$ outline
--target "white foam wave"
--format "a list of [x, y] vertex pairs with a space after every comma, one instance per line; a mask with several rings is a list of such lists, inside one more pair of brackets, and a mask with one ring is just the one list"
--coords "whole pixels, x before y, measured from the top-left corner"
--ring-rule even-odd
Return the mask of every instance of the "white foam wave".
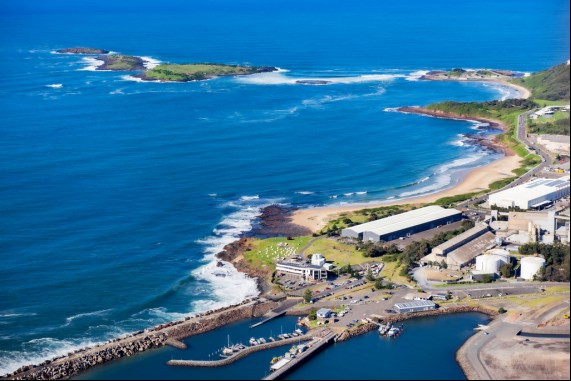
[[104, 64], [104, 61], [91, 57], [83, 57], [82, 60], [83, 61], [88, 65], [84, 67], [77, 70], [84, 71], [101, 71], [96, 69], [98, 68], [98, 67]]
[[217, 194], [215, 193], [211, 193], [207, 195], [210, 197], [217, 197]]
[[467, 145], [468, 138], [466, 138], [466, 136], [462, 134], [457, 134], [457, 137], [459, 137], [459, 139], [452, 141], [450, 144], [455, 146], [462, 147]]
[[413, 72], [406, 77], [406, 80], [411, 81], [418, 81], [422, 76], [426, 75], [429, 71], [425, 70], [420, 70]]
[[473, 124], [471, 128], [473, 130], [480, 130], [482, 129], [490, 126], [490, 123], [486, 122], [472, 121]]
[[384, 82], [391, 81], [397, 78], [407, 77], [403, 74], [367, 74], [344, 77], [293, 77], [285, 75], [283, 70], [279, 70], [275, 72], [254, 74], [250, 75], [237, 77], [234, 79], [242, 83], [257, 85], [307, 85], [308, 82], [322, 81], [324, 85], [331, 84], [347, 84], [371, 82]]
[[259, 195], [256, 195], [252, 196], [243, 196], [239, 199], [242, 201], [246, 201], [257, 200], [260, 198]]
[[[464, 158], [457, 159], [449, 163], [439, 166], [434, 172], [435, 178], [434, 176], [435, 181], [426, 186], [399, 194], [398, 197], [403, 198], [420, 195], [433, 193], [449, 187], [454, 179], [453, 175], [457, 170], [468, 167], [483, 158], [484, 154], [475, 154]], [[428, 176], [425, 181], [434, 177]]]
[[363, 195], [367, 194], [367, 191], [357, 191], [359, 192], [355, 192], [355, 194], [359, 195]]
[[101, 344], [112, 337], [110, 334], [109, 337], [99, 342], [87, 339], [71, 339], [61, 340], [51, 337], [35, 339], [23, 344], [23, 351], [10, 351], [0, 350], [0, 374], [10, 373], [24, 365], [41, 363], [45, 360], [66, 355], [71, 352], [90, 346]]
[[5, 318], [20, 317], [33, 316], [37, 316], [37, 313], [0, 313], [0, 318]]
[[125, 93], [121, 90], [123, 89], [117, 89], [108, 93], [112, 95], [116, 95], [118, 94], [122, 95]]
[[237, 240], [242, 234], [251, 230], [254, 219], [259, 216], [263, 207], [277, 202], [277, 200], [263, 200], [258, 195], [254, 196], [244, 196], [235, 201], [228, 202], [223, 206], [237, 209], [224, 217], [213, 231], [212, 236], [196, 241], [204, 246], [204, 260], [209, 262], [193, 271], [192, 275], [199, 279], [208, 281], [211, 286], [211, 297], [207, 300], [201, 300], [193, 303], [193, 309], [202, 311], [238, 303], [247, 298], [253, 297], [259, 294], [256, 281], [244, 274], [237, 271], [231, 263], [224, 263], [224, 271], [222, 275], [217, 264], [216, 254], [222, 251], [224, 246]]
[[151, 81], [144, 81], [143, 79], [130, 75], [123, 75], [125, 76], [121, 76], [121, 79], [126, 81], [143, 82], [153, 82]]
[[60, 83], [58, 84], [52, 84], [46, 85], [46, 87], [51, 88], [57, 89], [58, 88], [62, 88], [63, 86], [64, 85]]
[[310, 195], [315, 193], [316, 192], [306, 191], [299, 191], [295, 192], [296, 194], [305, 195]]
[[355, 195], [355, 192], [347, 192], [349, 193], [344, 193], [343, 196], [349, 197]]
[[75, 315], [66, 318], [66, 322], [65, 326], [67, 326], [71, 324], [74, 320], [81, 318], [93, 316], [102, 316], [106, 314], [111, 311], [113, 310], [111, 309], [104, 309], [106, 310], [93, 311], [95, 312], [82, 313]]
[[162, 62], [159, 60], [155, 59], [151, 57], [145, 56], [141, 56], [140, 58], [144, 61], [144, 65], [146, 69], [152, 69], [161, 64]]
[[383, 110], [383, 111], [388, 112], [398, 112], [398, 107], [388, 107]]

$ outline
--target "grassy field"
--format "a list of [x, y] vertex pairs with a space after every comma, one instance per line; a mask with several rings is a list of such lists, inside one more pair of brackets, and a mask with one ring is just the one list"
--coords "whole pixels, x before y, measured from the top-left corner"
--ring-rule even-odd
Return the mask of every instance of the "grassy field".
[[547, 287], [545, 290], [546, 293], [551, 293], [566, 292], [570, 292], [570, 286], [554, 286], [550, 287]]
[[[289, 255], [293, 252], [297, 253], [313, 238], [310, 236], [302, 236], [300, 237], [296, 237], [292, 240], [282, 237], [270, 238], [262, 240], [254, 240], [252, 244], [252, 250], [245, 253], [245, 258], [250, 266], [254, 267], [254, 268], [275, 270], [275, 264], [279, 257], [283, 257]], [[281, 243], [282, 244], [287, 243], [288, 247], [281, 247], [277, 245]]]
[[509, 296], [504, 298], [511, 300], [510, 301], [523, 307], [532, 308], [536, 308], [541, 307], [547, 305], [551, 303], [560, 302], [569, 298], [569, 295], [556, 295], [546, 296], [538, 295], [537, 297], [533, 297], [527, 296], [523, 298], [516, 296]]
[[327, 261], [332, 261], [335, 266], [340, 267], [349, 264], [353, 265], [360, 264], [367, 262], [380, 262], [380, 258], [365, 258], [360, 251], [356, 250], [355, 246], [339, 242], [334, 239], [325, 237], [318, 237], [305, 252], [305, 256], [317, 253], [323, 254]]
[[397, 266], [398, 262], [385, 262], [383, 269], [380, 275], [384, 277], [388, 281], [399, 284], [404, 284], [412, 286], [416, 285], [412, 282], [406, 277], [399, 275], [400, 267], [401, 266]]
[[216, 76], [243, 75], [266, 71], [272, 71], [273, 68], [256, 67], [232, 65], [216, 64], [199, 63], [197, 64], [165, 64], [159, 65], [152, 69], [146, 71], [144, 77], [149, 80], [170, 81], [192, 81], [208, 79]]

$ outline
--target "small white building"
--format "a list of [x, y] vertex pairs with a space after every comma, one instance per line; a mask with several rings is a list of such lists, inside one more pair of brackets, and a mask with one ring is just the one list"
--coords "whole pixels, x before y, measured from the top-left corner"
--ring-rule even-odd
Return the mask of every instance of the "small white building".
[[323, 255], [318, 253], [314, 254], [313, 254], [311, 258], [311, 264], [314, 266], [323, 267], [325, 263], [325, 259]]
[[327, 319], [331, 317], [332, 310], [327, 308], [322, 308], [317, 311], [317, 318], [322, 319]]

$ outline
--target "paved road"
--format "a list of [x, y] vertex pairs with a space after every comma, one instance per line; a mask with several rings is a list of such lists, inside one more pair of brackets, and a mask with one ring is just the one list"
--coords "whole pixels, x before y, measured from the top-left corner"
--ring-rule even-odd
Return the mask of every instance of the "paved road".
[[491, 193], [495, 193], [505, 189], [511, 188], [527, 181], [542, 171], [546, 167], [552, 164], [552, 159], [548, 152], [538, 145], [534, 145], [527, 137], [526, 126], [526, 121], [528, 116], [536, 110], [530, 110], [519, 115], [518, 119], [516, 136], [519, 141], [526, 146], [528, 150], [534, 149], [542, 158], [542, 162], [531, 170], [503, 188], [461, 203], [456, 206], [459, 208], [469, 208], [486, 200]]

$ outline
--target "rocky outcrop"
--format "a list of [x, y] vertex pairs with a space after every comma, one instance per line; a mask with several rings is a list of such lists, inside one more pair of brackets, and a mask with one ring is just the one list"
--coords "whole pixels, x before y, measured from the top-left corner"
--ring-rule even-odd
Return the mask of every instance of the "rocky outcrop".
[[94, 48], [82, 47], [77, 47], [73, 48], [68, 48], [56, 50], [57, 53], [70, 54], [107, 54], [110, 52], [107, 50]]
[[139, 57], [124, 55], [115, 54], [111, 55], [103, 56], [99, 56], [96, 58], [104, 63], [97, 67], [97, 70], [127, 71], [141, 71], [146, 69], [144, 65], [144, 60]]
[[348, 340], [353, 337], [369, 332], [377, 328], [377, 325], [373, 323], [366, 323], [368, 324], [363, 324], [351, 329], [346, 330], [338, 336], [337, 341], [344, 341]]

